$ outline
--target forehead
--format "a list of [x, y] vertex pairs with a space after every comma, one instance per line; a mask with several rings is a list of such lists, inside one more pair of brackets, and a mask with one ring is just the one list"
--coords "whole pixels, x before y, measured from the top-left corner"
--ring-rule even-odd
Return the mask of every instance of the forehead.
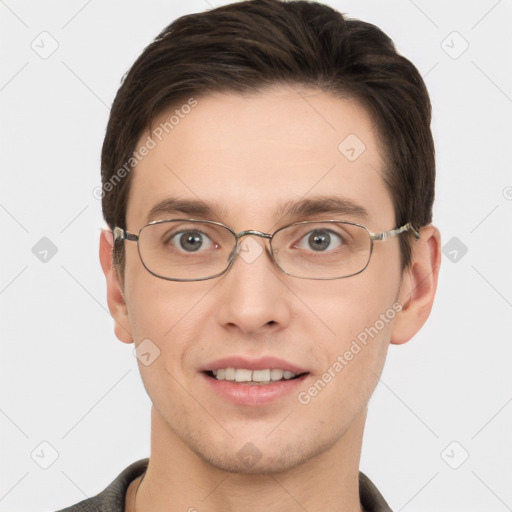
[[[264, 229], [280, 221], [279, 216], [312, 214], [315, 210], [293, 207], [298, 201], [322, 202], [322, 198], [330, 197], [330, 203], [343, 202], [348, 205], [347, 218], [369, 221], [368, 226], [388, 229], [394, 218], [391, 199], [383, 180], [384, 164], [376, 130], [368, 113], [354, 100], [337, 98], [320, 90], [279, 87], [248, 95], [219, 93], [196, 97], [191, 101], [173, 106], [155, 119], [151, 130], [141, 136], [136, 148], [141, 148], [150, 136], [155, 142], [133, 170], [127, 213], [128, 229], [139, 229], [150, 220], [167, 217], [165, 207], [180, 201], [191, 205], [190, 216], [208, 216], [241, 229]], [[202, 203], [195, 211], [193, 203]]]

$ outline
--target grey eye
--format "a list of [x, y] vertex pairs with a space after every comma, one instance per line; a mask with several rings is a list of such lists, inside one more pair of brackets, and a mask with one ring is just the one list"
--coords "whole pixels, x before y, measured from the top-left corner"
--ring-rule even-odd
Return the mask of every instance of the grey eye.
[[183, 249], [186, 252], [195, 252], [201, 249], [208, 249], [214, 246], [211, 240], [206, 234], [196, 230], [189, 230], [187, 231], [181, 231], [174, 234], [169, 238], [169, 243], [175, 247]]
[[342, 245], [343, 245], [343, 238], [338, 234], [333, 231], [326, 229], [315, 229], [302, 238], [298, 245], [298, 247], [305, 249], [311, 249], [317, 252], [322, 252], [326, 250], [331, 250]]
[[202, 236], [198, 234], [192, 234], [186, 233], [188, 234], [182, 234], [179, 238], [180, 245], [183, 249], [192, 251], [196, 251], [201, 247], [202, 243]]

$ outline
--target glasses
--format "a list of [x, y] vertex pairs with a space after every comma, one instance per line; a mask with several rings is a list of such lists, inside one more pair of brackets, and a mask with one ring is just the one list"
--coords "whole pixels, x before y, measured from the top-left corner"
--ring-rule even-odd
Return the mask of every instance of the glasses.
[[114, 240], [137, 241], [139, 255], [144, 266], [153, 276], [172, 281], [199, 281], [215, 278], [226, 273], [233, 263], [236, 255], [248, 250], [241, 247], [240, 240], [247, 235], [269, 239], [270, 257], [280, 270], [293, 277], [304, 279], [326, 280], [346, 278], [360, 273], [368, 266], [375, 241], [383, 241], [410, 230], [416, 238], [420, 238], [418, 231], [409, 223], [395, 229], [376, 234], [360, 224], [336, 220], [296, 222], [280, 228], [271, 234], [253, 230], [248, 230], [237, 233], [229, 227], [219, 222], [190, 219], [156, 220], [141, 228], [137, 235], [118, 227], [113, 230]]

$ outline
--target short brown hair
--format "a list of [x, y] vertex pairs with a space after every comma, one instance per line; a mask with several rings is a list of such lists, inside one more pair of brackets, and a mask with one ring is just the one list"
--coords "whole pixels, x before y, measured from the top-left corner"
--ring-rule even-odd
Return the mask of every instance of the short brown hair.
[[[217, 92], [249, 93], [280, 84], [311, 86], [338, 96], [357, 100], [368, 110], [376, 124], [385, 153], [386, 167], [383, 177], [393, 200], [396, 226], [410, 222], [418, 228], [431, 222], [435, 183], [435, 162], [434, 145], [430, 128], [431, 104], [423, 79], [413, 64], [397, 52], [391, 39], [376, 26], [356, 19], [350, 19], [328, 6], [308, 1], [252, 0], [229, 4], [204, 12], [180, 17], [163, 30], [155, 40], [147, 46], [126, 75], [113, 103], [102, 150], [101, 167], [103, 192], [102, 203], [104, 219], [112, 230], [116, 225], [126, 230], [126, 213], [131, 177], [125, 166], [132, 157], [138, 140], [157, 115], [186, 98]], [[405, 234], [400, 236], [401, 264], [404, 270], [411, 262], [411, 237]], [[114, 265], [123, 276], [125, 250], [121, 241], [114, 250]], [[114, 180], [124, 165], [123, 179]]]

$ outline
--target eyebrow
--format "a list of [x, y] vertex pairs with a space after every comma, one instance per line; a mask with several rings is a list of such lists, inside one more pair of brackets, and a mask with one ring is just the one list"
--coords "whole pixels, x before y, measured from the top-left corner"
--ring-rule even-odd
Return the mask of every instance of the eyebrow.
[[[358, 204], [347, 198], [335, 196], [317, 196], [297, 201], [289, 201], [279, 206], [275, 211], [275, 216], [286, 219], [290, 218], [311, 217], [322, 214], [329, 214], [354, 217], [366, 220], [369, 216], [368, 212], [362, 205]], [[183, 199], [171, 197], [159, 202], [152, 207], [147, 216], [147, 223], [156, 220], [165, 220], [162, 216], [174, 214], [182, 214], [191, 218], [197, 217], [202, 218], [223, 218], [229, 215], [230, 210], [223, 206], [219, 206], [207, 201]]]

